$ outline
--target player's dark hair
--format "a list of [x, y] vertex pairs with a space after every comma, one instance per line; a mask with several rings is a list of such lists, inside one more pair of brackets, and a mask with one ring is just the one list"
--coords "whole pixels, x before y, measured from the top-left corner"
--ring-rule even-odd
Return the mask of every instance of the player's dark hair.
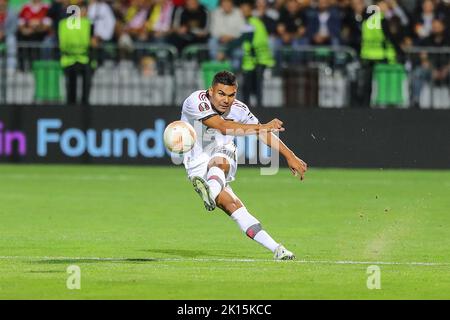
[[237, 86], [237, 81], [236, 77], [232, 72], [226, 71], [220, 71], [222, 72], [218, 72], [214, 77], [212, 82], [212, 86], [214, 86], [217, 84], [221, 84], [231, 86]]

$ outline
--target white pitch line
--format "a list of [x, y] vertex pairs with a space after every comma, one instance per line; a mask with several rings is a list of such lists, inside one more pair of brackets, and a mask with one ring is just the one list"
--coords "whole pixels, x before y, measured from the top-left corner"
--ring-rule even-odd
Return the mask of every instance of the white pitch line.
[[76, 175], [54, 174], [46, 174], [48, 175], [40, 174], [15, 174], [1, 173], [0, 176], [4, 179], [27, 180], [43, 180], [41, 179], [50, 180], [60, 180], [91, 181], [117, 181], [140, 180], [144, 178], [142, 176], [128, 175], [121, 174], [117, 175]]
[[[130, 258], [119, 257], [115, 258], [111, 257], [62, 257], [40, 256], [0, 256], [0, 260], [39, 260], [43, 261], [48, 260], [78, 260], [105, 261], [118, 262], [116, 261], [131, 262], [147, 261], [150, 262], [248, 262], [281, 262], [270, 259], [253, 259], [231, 258], [228, 259], [224, 258], [154, 258], [150, 257]], [[415, 266], [450, 266], [450, 263], [444, 262], [397, 262], [375, 261], [362, 261], [340, 260], [296, 260], [292, 261], [285, 261], [288, 263], [311, 264], [359, 265], [392, 265]]]

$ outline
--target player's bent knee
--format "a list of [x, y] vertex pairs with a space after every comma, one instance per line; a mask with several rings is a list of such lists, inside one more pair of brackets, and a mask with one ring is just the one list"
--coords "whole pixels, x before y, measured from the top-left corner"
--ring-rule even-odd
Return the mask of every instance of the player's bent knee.
[[226, 158], [220, 157], [216, 157], [212, 159], [211, 159], [209, 163], [208, 164], [208, 169], [210, 169], [212, 167], [217, 167], [221, 169], [226, 174], [228, 173], [230, 169], [230, 165]]

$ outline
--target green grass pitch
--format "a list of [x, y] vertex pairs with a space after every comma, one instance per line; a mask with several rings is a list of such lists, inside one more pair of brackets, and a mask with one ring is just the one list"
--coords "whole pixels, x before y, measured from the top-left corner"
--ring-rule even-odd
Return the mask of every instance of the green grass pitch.
[[[310, 169], [304, 182], [300, 182], [284, 168], [275, 176], [260, 176], [258, 168], [240, 168], [232, 188], [272, 236], [297, 254], [297, 261], [274, 262], [271, 253], [246, 237], [220, 209], [208, 214], [186, 178], [183, 167], [61, 166], [0, 165], [0, 299], [289, 299], [450, 299], [450, 171]], [[78, 265], [81, 270], [81, 290], [69, 290], [66, 286], [69, 265]], [[380, 267], [381, 289], [368, 290], [367, 285], [367, 268], [370, 264]]]

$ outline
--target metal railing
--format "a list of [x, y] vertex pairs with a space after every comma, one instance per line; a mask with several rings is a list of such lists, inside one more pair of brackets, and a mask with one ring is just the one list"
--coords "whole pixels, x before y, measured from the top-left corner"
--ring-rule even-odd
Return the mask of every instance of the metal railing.
[[282, 48], [274, 53], [276, 64], [275, 73], [279, 78], [277, 90], [281, 89], [282, 105], [289, 107], [341, 107], [348, 106], [351, 101], [351, 83], [356, 80], [356, 71], [359, 65], [357, 54], [352, 48], [343, 46], [322, 47], [308, 46], [303, 46], [300, 48]]
[[[269, 107], [311, 107], [315, 106], [326, 107], [342, 107], [348, 105], [350, 98], [350, 81], [356, 78], [355, 71], [358, 65], [357, 53], [351, 48], [342, 46], [328, 47], [321, 47], [305, 46], [300, 48], [281, 48], [275, 51], [274, 57], [276, 61], [276, 67], [265, 70], [263, 74], [262, 106]], [[191, 92], [207, 85], [204, 64], [210, 62], [209, 48], [205, 45], [188, 46], [183, 52], [180, 58], [180, 65], [177, 70], [185, 76], [186, 82], [176, 84], [182, 98]], [[250, 101], [244, 101], [249, 105], [256, 106], [256, 98], [252, 96]], [[229, 65], [231, 69], [237, 65], [231, 61]], [[238, 90], [238, 98], [241, 99], [242, 90]], [[242, 75], [238, 80], [242, 84]], [[218, 63], [218, 67], [222, 67], [222, 63]]]
[[[106, 45], [100, 48], [89, 50], [90, 62], [87, 67], [83, 69], [78, 77], [78, 83], [81, 80], [89, 82], [89, 102], [93, 105], [172, 105], [174, 100], [173, 83], [174, 66], [177, 55], [175, 48], [167, 45], [142, 45], [136, 44], [131, 48], [121, 48], [114, 45]], [[2, 58], [3, 74], [0, 80], [0, 100], [4, 104], [64, 104], [67, 100], [68, 83], [66, 80], [69, 74], [60, 65], [60, 52], [56, 46], [43, 45], [38, 43], [18, 43], [17, 48], [17, 54], [15, 64], [18, 68], [9, 68], [6, 64], [8, 51], [3, 51]], [[80, 91], [76, 95], [81, 96]]]
[[[306, 46], [299, 48], [281, 48], [275, 51], [276, 67], [264, 70], [262, 107], [329, 107], [362, 106], [361, 95], [367, 98], [371, 107], [386, 106], [419, 106], [423, 108], [450, 108], [449, 90], [450, 84], [448, 74], [439, 78], [433, 66], [444, 67], [450, 64], [450, 48], [414, 48], [406, 52], [406, 65], [372, 65], [368, 75], [356, 52], [348, 47], [321, 47]], [[135, 44], [131, 49], [108, 44], [90, 51], [90, 64], [86, 76], [89, 86], [89, 104], [94, 105], [125, 105], [168, 106], [179, 105], [191, 92], [208, 86], [211, 76], [208, 72], [217, 71], [210, 59], [209, 48], [205, 45], [188, 46], [180, 55], [174, 47], [162, 44], [154, 45]], [[57, 47], [36, 43], [19, 43], [14, 51], [0, 44], [0, 104], [65, 104], [68, 100], [67, 90], [72, 90], [68, 83], [68, 73], [60, 66], [60, 53]], [[252, 96], [246, 103], [256, 107], [256, 99]], [[238, 81], [242, 84], [242, 75], [238, 72]], [[216, 68], [222, 68], [224, 63], [217, 63]], [[229, 68], [234, 69], [236, 64], [230, 63]], [[78, 102], [82, 94], [78, 91]], [[205, 64], [209, 64], [209, 69], [205, 69]], [[365, 81], [366, 87], [359, 85]], [[367, 91], [367, 85], [373, 90]]]
[[450, 108], [450, 47], [417, 47], [409, 49], [406, 53], [406, 65], [408, 73], [409, 104], [414, 107], [438, 109], [445, 108]]

